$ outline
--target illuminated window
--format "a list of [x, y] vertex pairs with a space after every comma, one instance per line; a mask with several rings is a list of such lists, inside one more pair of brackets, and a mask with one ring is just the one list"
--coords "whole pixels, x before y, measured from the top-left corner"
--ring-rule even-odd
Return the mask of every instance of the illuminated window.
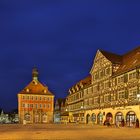
[[35, 104], [35, 108], [37, 109], [38, 108], [38, 104]]
[[124, 82], [124, 76], [122, 76], [118, 78], [118, 84]]
[[44, 104], [44, 108], [46, 108], [46, 104]]
[[132, 72], [134, 73], [130, 73], [129, 76], [129, 80], [137, 78], [136, 77], [136, 72]]
[[26, 92], [29, 92], [29, 89], [27, 87]]
[[29, 100], [29, 96], [27, 96], [26, 99]]
[[42, 104], [40, 104], [40, 108], [42, 108]]
[[125, 98], [125, 93], [126, 92], [122, 91], [118, 93], [119, 99]]
[[44, 90], [44, 93], [46, 93], [46, 90]]
[[33, 96], [31, 96], [31, 100], [33, 100]]
[[132, 99], [136, 99], [137, 97], [137, 89], [130, 89], [129, 92], [129, 98]]
[[99, 97], [95, 97], [94, 100], [95, 105], [96, 104], [99, 103]]
[[37, 100], [37, 95], [35, 99]]

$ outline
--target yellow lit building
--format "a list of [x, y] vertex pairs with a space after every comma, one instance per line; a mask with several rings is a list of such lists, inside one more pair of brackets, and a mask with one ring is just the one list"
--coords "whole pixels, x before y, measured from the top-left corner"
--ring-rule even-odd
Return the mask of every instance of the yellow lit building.
[[48, 89], [48, 87], [40, 83], [38, 79], [38, 73], [37, 69], [33, 69], [32, 74], [32, 81], [19, 93], [18, 94], [18, 106], [19, 122], [22, 123], [26, 122], [27, 123], [49, 123], [53, 122], [53, 118], [54, 102], [54, 96]]
[[89, 85], [91, 84], [91, 76], [89, 76], [84, 79], [75, 84], [72, 88], [69, 89], [69, 95], [67, 97], [67, 101], [66, 99], [67, 105], [67, 110], [69, 113], [69, 122], [75, 122], [84, 123], [84, 109], [83, 111], [84, 107], [84, 88], [85, 90], [88, 86]]
[[[90, 73], [91, 75], [91, 84], [90, 84], [84, 89], [83, 90], [84, 94], [83, 99], [83, 108], [78, 110], [85, 112], [84, 113], [84, 122], [87, 123], [98, 124], [102, 124], [106, 121], [108, 120], [113, 124], [117, 124], [115, 123], [122, 125], [122, 121], [125, 126], [135, 126], [137, 121], [139, 124], [140, 116], [140, 47], [137, 48], [123, 55], [119, 55], [104, 51], [100, 50], [97, 51]], [[77, 96], [76, 96], [70, 100], [70, 94], [69, 93], [68, 100], [69, 101], [73, 101], [73, 107], [77, 99], [78, 100]]]

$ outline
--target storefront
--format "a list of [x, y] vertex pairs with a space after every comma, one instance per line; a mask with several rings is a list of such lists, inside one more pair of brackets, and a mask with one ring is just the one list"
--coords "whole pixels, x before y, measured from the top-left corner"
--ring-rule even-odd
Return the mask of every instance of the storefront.
[[101, 113], [100, 112], [97, 116], [97, 124], [101, 124], [99, 125], [103, 124], [103, 114]]
[[94, 112], [91, 116], [91, 120], [93, 124], [96, 122], [96, 114]]
[[126, 118], [126, 125], [131, 127], [135, 126], [136, 122], [136, 116], [135, 112], [131, 111], [127, 113]]
[[119, 125], [120, 126], [124, 118], [123, 114], [121, 112], [117, 112], [115, 116], [115, 123]]
[[113, 115], [111, 113], [107, 113], [106, 117], [106, 121], [112, 123], [113, 121]]

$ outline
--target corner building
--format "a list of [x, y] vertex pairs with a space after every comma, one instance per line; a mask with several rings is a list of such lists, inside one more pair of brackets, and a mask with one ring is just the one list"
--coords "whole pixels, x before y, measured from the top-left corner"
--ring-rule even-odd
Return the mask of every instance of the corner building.
[[109, 121], [113, 124], [118, 123], [121, 125], [122, 121], [124, 122], [125, 126], [135, 126], [137, 120], [139, 123], [140, 117], [140, 47], [137, 48], [123, 55], [119, 55], [108, 52], [102, 50], [98, 50], [95, 57], [92, 68], [90, 72], [91, 76], [91, 84], [87, 86], [84, 90], [84, 106], [82, 110], [84, 111], [84, 122], [87, 123], [98, 124], [102, 124], [107, 120], [111, 120]]
[[19, 123], [24, 123], [22, 122], [26, 121], [26, 123], [51, 123], [53, 122], [53, 118], [54, 102], [54, 96], [48, 89], [48, 87], [40, 83], [38, 79], [38, 72], [36, 68], [32, 70], [32, 81], [19, 93], [18, 94], [18, 109], [19, 119]]

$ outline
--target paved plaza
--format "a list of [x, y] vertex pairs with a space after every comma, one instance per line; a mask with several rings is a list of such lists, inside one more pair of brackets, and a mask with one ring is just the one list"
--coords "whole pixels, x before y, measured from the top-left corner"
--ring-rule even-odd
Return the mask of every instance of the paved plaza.
[[6, 124], [4, 125], [0, 125], [0, 139], [8, 139], [15, 140], [13, 139], [20, 140], [37, 139], [56, 140], [104, 140], [102, 139], [109, 140], [140, 140], [140, 128], [126, 128], [128, 127], [122, 128], [109, 127], [103, 126], [94, 125], [70, 124], [40, 124], [30, 125], [10, 124]]

